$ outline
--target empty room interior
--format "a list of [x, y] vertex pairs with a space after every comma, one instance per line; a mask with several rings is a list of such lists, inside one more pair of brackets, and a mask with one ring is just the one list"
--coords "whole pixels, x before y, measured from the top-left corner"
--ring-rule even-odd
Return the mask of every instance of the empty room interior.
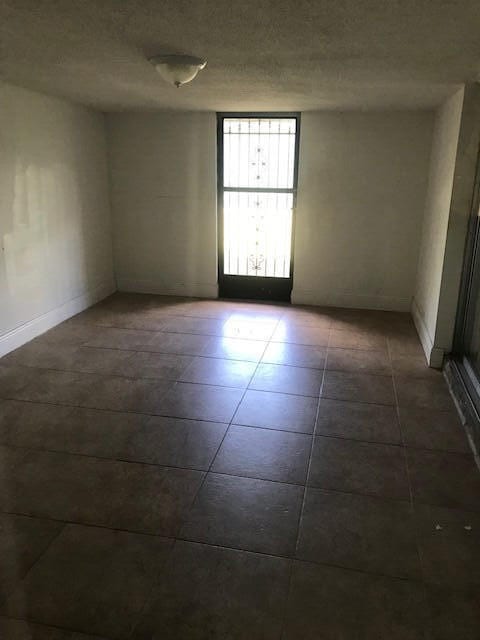
[[0, 0], [0, 639], [9, 640], [480, 640], [480, 5], [473, 1], [246, 0], [238, 4], [213, 0]]

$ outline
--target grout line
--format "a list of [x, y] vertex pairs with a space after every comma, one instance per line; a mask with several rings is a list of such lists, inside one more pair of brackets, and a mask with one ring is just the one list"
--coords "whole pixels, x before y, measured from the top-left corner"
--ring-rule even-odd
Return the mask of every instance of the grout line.
[[[0, 600], [1, 607], [3, 610], [7, 601], [10, 597], [23, 582], [38, 563], [43, 558], [66, 528], [68, 523], [58, 520], [54, 520], [60, 525], [58, 530], [52, 537], [43, 550], [24, 573], [21, 577], [17, 577], [8, 594], [2, 593], [2, 597]], [[39, 519], [35, 516], [30, 516], [23, 516], [25, 517], [29, 517], [33, 519]], [[25, 515], [23, 514], [12, 514], [15, 515]], [[1, 512], [5, 514], [10, 512]], [[52, 519], [48, 519], [46, 520], [53, 521]]]
[[401, 421], [396, 381], [396, 376], [394, 375], [393, 366], [390, 349], [390, 342], [387, 341], [389, 352], [390, 360], [392, 364], [392, 380], [396, 405], [397, 421], [403, 448], [405, 469], [408, 483], [410, 498], [410, 509], [412, 521], [412, 525], [415, 538], [415, 542], [416, 552], [419, 564], [425, 610], [428, 611], [428, 598], [426, 582], [426, 575], [419, 532], [417, 524], [416, 513], [416, 504], [412, 484], [404, 432]]
[[[243, 393], [240, 399], [237, 403], [227, 427], [227, 428], [214, 456], [213, 456], [209, 466], [202, 481], [191, 502], [189, 508], [189, 512], [190, 512], [207, 479], [208, 475], [211, 471], [213, 465], [227, 435], [234, 420], [236, 414], [240, 405], [245, 397], [248, 389], [248, 384], [243, 391]], [[250, 378], [251, 381], [256, 373], [261, 362], [258, 362]], [[263, 356], [268, 345], [268, 342], [265, 346], [262, 356]], [[186, 520], [186, 515], [183, 521], [181, 526], [181, 528]]]
[[275, 559], [280, 559], [290, 561], [292, 565], [296, 562], [309, 564], [317, 566], [326, 566], [334, 568], [372, 576], [379, 576], [395, 580], [400, 580], [418, 583], [421, 582], [421, 579], [372, 571], [359, 568], [354, 568], [349, 566], [326, 562], [321, 562], [303, 559], [295, 556], [285, 556], [278, 554], [268, 553], [268, 552], [216, 544], [177, 536], [175, 539], [176, 542], [184, 542], [192, 544], [203, 545], [211, 547], [244, 553], [249, 553], [264, 556]]
[[[228, 427], [215, 455], [213, 456], [212, 461], [207, 469], [149, 462], [141, 460], [134, 460], [120, 457], [114, 458], [85, 453], [71, 452], [53, 449], [39, 448], [26, 448], [14, 445], [0, 445], [9, 448], [23, 450], [24, 454], [23, 459], [29, 452], [38, 453], [49, 453], [61, 456], [83, 458], [105, 462], [128, 464], [166, 470], [179, 470], [205, 475], [209, 473], [229, 477], [250, 480], [258, 480], [263, 482], [298, 487], [303, 487], [305, 491], [309, 489], [329, 493], [361, 497], [387, 503], [401, 503], [410, 502], [409, 497], [397, 497], [357, 491], [352, 491], [326, 486], [308, 484], [308, 471], [307, 471], [305, 483], [288, 481], [229, 472], [212, 470], [213, 463], [225, 439]], [[453, 507], [447, 507], [443, 506], [445, 508], [464, 511], [472, 513], [479, 513], [479, 510]], [[441, 505], [419, 502], [414, 504], [426, 506], [443, 507]], [[314, 436], [306, 434], [300, 434], [312, 438], [311, 446], [313, 450]], [[47, 517], [42, 515], [37, 517], [42, 518]], [[8, 513], [0, 509], [0, 512]]]
[[[201, 482], [190, 503], [188, 509], [185, 509], [184, 514], [180, 521], [178, 529], [178, 534], [181, 531], [190, 514], [197, 499], [206, 482], [207, 478], [211, 472], [212, 467], [231, 427], [233, 419], [237, 412], [239, 407], [245, 396], [248, 388], [248, 384], [244, 390], [242, 396], [237, 404], [235, 409], [232, 413], [231, 418], [215, 453], [212, 457], [208, 468], [203, 477]], [[129, 639], [134, 635], [135, 631], [140, 623], [144, 612], [149, 603], [156, 584], [154, 584], [145, 602], [141, 612], [129, 635]], [[250, 382], [252, 380], [260, 364], [259, 360], [250, 378]], [[174, 553], [177, 542], [180, 539], [177, 535], [172, 550], [172, 554]], [[268, 341], [264, 349], [263, 356], [268, 345]]]
[[[22, 622], [29, 625], [41, 627], [46, 630], [49, 629], [54, 629], [63, 632], [68, 632], [68, 634], [80, 634], [82, 637], [78, 640], [83, 640], [83, 635], [88, 640], [92, 637], [83, 630], [67, 627], [60, 626], [55, 624], [48, 624], [29, 618], [22, 618], [11, 615], [0, 614], [0, 620], [3, 619], [8, 621], [11, 620], [17, 622]], [[116, 638], [112, 636], [106, 636], [102, 633], [102, 638], [98, 637], [98, 640], [118, 640], [118, 637]], [[33, 638], [37, 636], [30, 636]], [[46, 638], [48, 636], [42, 636]]]
[[[297, 522], [295, 546], [294, 551], [294, 557], [296, 557], [298, 553], [298, 548], [303, 515], [306, 500], [307, 488], [312, 460], [313, 448], [315, 440], [314, 437], [312, 437], [308, 459], [307, 468], [305, 479], [305, 484]], [[292, 561], [288, 578], [285, 605], [280, 628], [280, 637], [283, 637], [285, 632], [285, 627], [291, 594], [292, 580], [294, 565]], [[313, 430], [313, 435], [315, 435], [318, 418], [320, 405], [325, 377], [327, 358], [325, 358], [324, 365], [319, 393]]]
[[[327, 349], [327, 355], [322, 372], [322, 384], [318, 396], [299, 396], [300, 397], [317, 397], [317, 408], [313, 433], [308, 433], [278, 429], [273, 429], [274, 431], [282, 433], [290, 433], [307, 435], [311, 437], [310, 454], [309, 452], [307, 474], [305, 480], [305, 485], [299, 485], [304, 487], [303, 493], [303, 497], [297, 524], [297, 533], [295, 545], [295, 556], [298, 549], [298, 545], [300, 536], [300, 530], [304, 512], [305, 503], [307, 488], [310, 488], [307, 484], [312, 461], [312, 455], [314, 442], [316, 437], [327, 437], [336, 438], [358, 442], [370, 442], [326, 434], [322, 434], [317, 431], [318, 427], [318, 419], [320, 407], [323, 398], [321, 394], [328, 366], [328, 347]], [[326, 563], [320, 563], [313, 561], [296, 559], [295, 557], [279, 556], [246, 549], [238, 549], [230, 547], [223, 547], [220, 545], [212, 545], [208, 543], [203, 543], [199, 541], [188, 541], [195, 544], [203, 544], [220, 548], [233, 549], [250, 553], [260, 553], [263, 555], [288, 559], [291, 563], [290, 573], [288, 578], [287, 593], [285, 604], [285, 610], [282, 618], [281, 631], [282, 636], [284, 632], [284, 625], [288, 602], [290, 598], [291, 582], [293, 567], [295, 562], [308, 562], [312, 564], [331, 566], [372, 575], [385, 575], [387, 578], [408, 580], [418, 582], [415, 578], [396, 577], [390, 575], [367, 571]], [[409, 471], [408, 459], [406, 454], [408, 445], [406, 444], [403, 431], [400, 424], [398, 398], [395, 382], [396, 375], [391, 362], [390, 341], [386, 339], [388, 356], [390, 360], [392, 382], [394, 390], [395, 401], [394, 405], [382, 405], [378, 403], [362, 403], [365, 404], [372, 404], [382, 406], [395, 406], [401, 442], [396, 444], [392, 443], [378, 443], [387, 446], [397, 446], [403, 448], [404, 458], [408, 482], [410, 499], [409, 501], [413, 515], [415, 505]], [[241, 398], [237, 403], [231, 419], [228, 423], [209, 420], [201, 420], [201, 422], [211, 422], [217, 424], [227, 424], [222, 440], [218, 446], [215, 454], [212, 458], [208, 469], [200, 471], [204, 474], [202, 481], [193, 498], [189, 508], [185, 508], [185, 515], [191, 509], [198, 495], [206, 480], [208, 474], [213, 473], [211, 470], [225, 439], [233, 424], [236, 424], [234, 419], [240, 405], [249, 389], [248, 386], [242, 389], [243, 393]], [[15, 400], [21, 402], [25, 402], [33, 404], [43, 404], [57, 406], [66, 406], [80, 408], [86, 411], [90, 410], [117, 413], [133, 414], [142, 416], [155, 417], [162, 417], [161, 414], [145, 414], [136, 412], [124, 411], [121, 412], [114, 409], [106, 409], [91, 407], [87, 407], [80, 405], [66, 405], [62, 403], [39, 403], [29, 400]], [[267, 364], [262, 362], [266, 350], [273, 341], [271, 339], [266, 341], [255, 340], [255, 342], [265, 342], [265, 345], [262, 357], [257, 361], [253, 361], [256, 366], [254, 372], [250, 378], [250, 384], [260, 364]], [[118, 459], [119, 461], [136, 464], [140, 464], [156, 466], [164, 468], [179, 468], [184, 469], [184, 467], [170, 467], [166, 465], [160, 465], [153, 463], [149, 463], [138, 461]], [[218, 356], [210, 356], [207, 354], [196, 355], [188, 354], [174, 354], [167, 352], [165, 355], [178, 356], [202, 357], [207, 358], [218, 358]], [[379, 496], [373, 496], [370, 494], [363, 494], [353, 493], [350, 495], [363, 495], [386, 501], [396, 500], [396, 499]], [[169, 536], [160, 536], [167, 539], [173, 539], [172, 553], [177, 542], [185, 539], [178, 536], [173, 537]], [[343, 371], [343, 373], [359, 375], [382, 375], [361, 371], [357, 372], [353, 371]], [[238, 388], [234, 387], [224, 387], [221, 385], [204, 385], [201, 383], [185, 383], [188, 384], [196, 384], [223, 389]], [[110, 377], [110, 374], [100, 374], [93, 372], [86, 372], [72, 371], [72, 373], [92, 373], [93, 375]], [[177, 377], [173, 384], [162, 396], [162, 398], [175, 386], [181, 382]], [[328, 492], [347, 493], [338, 490], [319, 487], [318, 489]], [[170, 332], [179, 335], [198, 335], [211, 338], [222, 336], [206, 336], [203, 334], [190, 334]], [[57, 452], [60, 453], [67, 453], [70, 455], [77, 455], [89, 457], [98, 457], [87, 454], [78, 454], [67, 452]], [[52, 518], [46, 518], [65, 524], [59, 531], [59, 535], [64, 529], [67, 523], [66, 521], [56, 520]], [[277, 327], [286, 314], [286, 312], [277, 319], [275, 327]], [[163, 378], [135, 378], [141, 380], [166, 380]], [[129, 532], [138, 535], [157, 535], [136, 531]], [[214, 472], [226, 476], [230, 475], [234, 477], [251, 477], [249, 476], [238, 476], [233, 474]], [[87, 344], [82, 345], [72, 345], [81, 348], [95, 348]], [[298, 486], [294, 483], [286, 483], [276, 480], [265, 480], [269, 482], [276, 482]], [[98, 527], [99, 525], [79, 523], [70, 523], [86, 526]], [[421, 566], [422, 561], [417, 536], [417, 552], [419, 555]], [[248, 428], [265, 428], [253, 425], [238, 425]], [[141, 353], [141, 350], [124, 349], [125, 351], [135, 353]], [[284, 392], [256, 390], [254, 391], [262, 391], [265, 393], [280, 393], [284, 394]], [[422, 581], [425, 588], [425, 578], [422, 565], [421, 567], [422, 573]], [[355, 349], [357, 350], [370, 352], [378, 350], [372, 349]], [[244, 360], [224, 358], [226, 360], [241, 362]], [[194, 418], [176, 418], [185, 420], [198, 421]], [[162, 352], [154, 351], [147, 351], [147, 353], [152, 353], [163, 354]], [[130, 329], [134, 331], [149, 331], [144, 329]], [[286, 344], [293, 344], [299, 346], [309, 346], [296, 343], [287, 343]], [[103, 527], [100, 525], [100, 528], [118, 530], [111, 527]], [[180, 533], [182, 524], [177, 528], [177, 533]], [[183, 316], [194, 319], [199, 316]], [[352, 349], [347, 347], [338, 347], [339, 349]], [[168, 333], [161, 330], [154, 333]], [[282, 364], [281, 366], [289, 366], [293, 367], [298, 365], [286, 365]], [[288, 393], [284, 395], [297, 396], [297, 394], [290, 394]], [[300, 368], [318, 370], [308, 367], [302, 367]], [[231, 338], [233, 339], [250, 340], [243, 338]], [[42, 553], [34, 564], [44, 555]], [[139, 614], [138, 621], [140, 621], [142, 614]], [[28, 447], [25, 454], [32, 449]], [[330, 335], [333, 328], [328, 329]], [[59, 346], [52, 342], [53, 347]], [[424, 449], [417, 447], [410, 447], [416, 449]], [[149, 595], [146, 599], [145, 604], [148, 602]], [[114, 329], [119, 329], [119, 327], [110, 327]], [[120, 531], [129, 531], [128, 530], [117, 529]], [[270, 338], [274, 335], [275, 331], [271, 334]], [[201, 470], [189, 469], [193, 471], [199, 471]], [[148, 422], [147, 417], [143, 422]], [[337, 347], [329, 347], [331, 350]], [[469, 455], [465, 454], [457, 452], [461, 455]], [[252, 318], [250, 322], [255, 322]], [[112, 378], [116, 375], [112, 373]], [[271, 363], [275, 365], [280, 363]], [[121, 378], [126, 376], [117, 376]], [[353, 401], [344, 401], [348, 403]], [[164, 416], [167, 417], [175, 417], [173, 416]], [[104, 347], [96, 347], [100, 349]], [[37, 369], [40, 367], [32, 367]], [[453, 451], [450, 453], [458, 453]], [[470, 510], [461, 509], [465, 511]], [[333, 400], [339, 400], [335, 398]], [[110, 458], [104, 458], [110, 460]]]

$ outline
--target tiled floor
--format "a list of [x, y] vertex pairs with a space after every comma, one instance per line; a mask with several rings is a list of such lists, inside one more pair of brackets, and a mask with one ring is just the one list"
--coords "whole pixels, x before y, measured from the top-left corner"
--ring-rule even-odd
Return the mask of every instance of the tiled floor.
[[406, 314], [310, 308], [118, 294], [59, 326], [0, 360], [0, 638], [7, 640], [117, 640], [480, 640], [480, 476], [441, 373], [427, 369], [410, 317]]

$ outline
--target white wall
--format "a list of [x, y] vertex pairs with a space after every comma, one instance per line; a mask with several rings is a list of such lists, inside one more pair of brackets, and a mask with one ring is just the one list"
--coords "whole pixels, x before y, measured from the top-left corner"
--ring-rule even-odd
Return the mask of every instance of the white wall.
[[[422, 341], [428, 362], [435, 366], [440, 366], [443, 358], [443, 352], [434, 351], [442, 276], [456, 159], [464, 95], [463, 87], [437, 110], [435, 119], [427, 195], [426, 199], [414, 300], [412, 309], [418, 331]], [[457, 304], [453, 303], [454, 311]]]
[[[307, 113], [302, 115], [300, 164], [293, 301], [300, 302], [408, 310], [413, 293], [419, 236], [419, 225], [423, 209], [433, 116], [429, 112], [400, 113]], [[119, 289], [126, 290], [207, 296], [217, 295], [216, 228], [216, 121], [214, 113], [109, 114], [108, 123], [114, 219], [115, 264]]]
[[422, 246], [425, 254], [435, 258], [419, 263], [417, 289], [412, 311], [427, 359], [431, 366], [441, 366], [444, 355], [452, 350], [463, 264], [465, 243], [471, 210], [480, 141], [480, 84], [468, 84], [441, 107], [437, 114], [435, 144], [432, 156], [430, 181]]
[[81, 107], [8, 85], [0, 84], [0, 356], [114, 290], [111, 243], [111, 233], [105, 137], [103, 116]]
[[217, 297], [216, 165], [216, 117], [214, 113], [164, 113], [112, 114], [107, 117], [108, 126], [113, 209], [114, 213], [114, 248], [117, 282], [120, 290], [212, 297]]
[[306, 113], [302, 115], [299, 172], [293, 301], [299, 303], [399, 310], [408, 310], [413, 296], [420, 228], [426, 189], [433, 117], [430, 112], [347, 112], [343, 113]]

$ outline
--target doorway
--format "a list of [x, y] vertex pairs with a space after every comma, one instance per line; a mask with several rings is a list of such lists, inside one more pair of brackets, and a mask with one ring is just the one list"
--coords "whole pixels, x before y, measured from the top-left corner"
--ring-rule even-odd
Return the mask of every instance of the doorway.
[[293, 279], [294, 224], [297, 184], [300, 116], [296, 113], [266, 114], [223, 113], [218, 115], [217, 141], [218, 145], [218, 206], [219, 296], [223, 297], [290, 301]]

